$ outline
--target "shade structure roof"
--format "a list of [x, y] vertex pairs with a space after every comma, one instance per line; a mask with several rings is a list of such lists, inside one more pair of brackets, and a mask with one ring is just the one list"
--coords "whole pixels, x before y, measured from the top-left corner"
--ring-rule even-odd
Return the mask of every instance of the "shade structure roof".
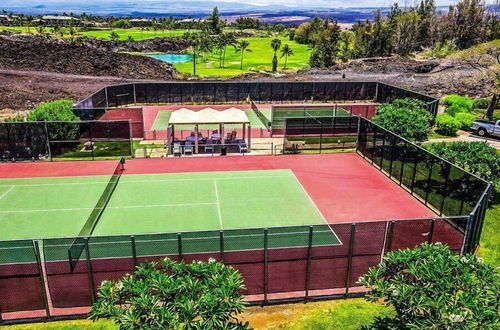
[[216, 110], [209, 107], [199, 111], [195, 111], [183, 108], [173, 112], [172, 113], [169, 120], [169, 124], [172, 125], [199, 124], [247, 124], [250, 122], [245, 112], [234, 107], [226, 110]]

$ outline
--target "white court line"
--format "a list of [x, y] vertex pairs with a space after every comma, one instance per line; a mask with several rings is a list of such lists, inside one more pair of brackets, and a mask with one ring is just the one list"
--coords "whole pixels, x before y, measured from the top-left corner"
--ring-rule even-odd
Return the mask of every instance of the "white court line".
[[11, 191], [16, 187], [14, 184], [13, 186], [1, 195], [0, 196], [0, 200], [2, 199]]
[[221, 213], [220, 204], [219, 196], [218, 192], [217, 179], [214, 179], [213, 182], [214, 182], [216, 198], [216, 202], [218, 211], [220, 226], [221, 229], [223, 229], [222, 217]]
[[293, 176], [297, 182], [309, 199], [309, 200], [316, 209], [317, 211], [321, 216], [325, 223], [330, 229], [332, 233], [340, 243], [340, 244], [344, 244], [342, 242], [335, 232], [331, 227], [324, 216], [321, 212], [316, 204], [309, 194], [308, 194], [306, 190], [299, 180], [296, 176], [294, 172], [292, 171]]
[[[206, 178], [197, 178], [175, 179], [170, 179], [148, 180], [140, 180], [120, 181], [120, 185], [131, 183], [141, 183], [172, 182], [197, 181], [224, 180], [235, 180], [250, 179], [273, 178], [287, 178], [290, 176], [282, 175], [276, 175], [272, 176], [270, 175], [268, 176], [260, 176], [238, 177], [230, 177], [212, 178], [214, 177]], [[103, 184], [109, 183], [107, 181], [100, 182], [88, 182], [58, 183], [52, 183], [28, 184], [18, 184], [14, 186], [21, 187], [27, 187], [50, 186], [55, 186], [78, 185]], [[0, 185], [0, 187], [7, 186], [12, 186], [10, 185]]]
[[[167, 207], [177, 207], [192, 206], [211, 205], [215, 205], [218, 203], [183, 203], [181, 204], [166, 204], [146, 205], [124, 206], [120, 206], [108, 207], [105, 209], [123, 209], [144, 208]], [[65, 208], [63, 209], [46, 209], [24, 210], [14, 210], [0, 211], [0, 214], [9, 213], [26, 213], [45, 212], [68, 211], [91, 210], [95, 208]], [[96, 208], [99, 209], [101, 208]]]

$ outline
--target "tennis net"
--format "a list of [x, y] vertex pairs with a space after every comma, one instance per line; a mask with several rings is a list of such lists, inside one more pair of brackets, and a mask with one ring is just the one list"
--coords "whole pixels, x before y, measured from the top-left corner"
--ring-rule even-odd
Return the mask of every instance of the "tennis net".
[[72, 243], [68, 250], [68, 254], [71, 270], [73, 271], [85, 247], [85, 238], [91, 235], [94, 231], [95, 227], [103, 213], [115, 190], [123, 171], [124, 158], [121, 158], [107, 184], [96, 205], [87, 219], [84, 225], [80, 231], [77, 238]]
[[268, 130], [270, 126], [270, 125], [269, 121], [266, 116], [262, 113], [256, 104], [253, 100], [250, 100], [252, 110], [253, 110], [256, 115], [261, 121]]

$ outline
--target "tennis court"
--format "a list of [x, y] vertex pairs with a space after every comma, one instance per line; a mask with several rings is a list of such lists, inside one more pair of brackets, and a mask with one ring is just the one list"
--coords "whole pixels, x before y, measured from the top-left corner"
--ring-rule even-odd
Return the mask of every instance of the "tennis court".
[[[0, 239], [15, 239], [40, 238], [88, 235], [92, 230], [96, 216], [92, 214], [95, 208], [104, 209], [93, 231], [93, 235], [116, 235], [220, 230], [325, 224], [324, 218], [291, 170], [274, 170], [154, 174], [123, 175], [113, 191], [105, 193], [111, 196], [108, 203], [98, 199], [108, 189], [110, 176], [63, 177], [20, 179], [4, 179], [0, 181], [0, 224], [3, 228]], [[330, 239], [321, 238], [325, 243], [338, 244], [338, 240], [331, 231], [325, 233]], [[290, 242], [280, 242], [287, 246], [295, 246], [292, 234]]]

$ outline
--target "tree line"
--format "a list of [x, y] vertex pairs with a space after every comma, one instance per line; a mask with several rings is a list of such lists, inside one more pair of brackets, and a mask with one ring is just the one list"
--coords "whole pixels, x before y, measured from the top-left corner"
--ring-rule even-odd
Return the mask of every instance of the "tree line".
[[350, 30], [342, 30], [336, 21], [324, 20], [318, 17], [290, 32], [290, 38], [300, 43], [311, 45], [312, 51], [310, 61], [311, 67], [328, 67], [340, 62], [344, 62], [350, 59], [369, 57], [388, 56], [395, 54], [406, 56], [414, 52], [432, 48], [439, 48], [446, 47], [460, 50], [465, 49], [480, 43], [500, 38], [500, 25], [498, 14], [493, 11], [489, 11], [483, 0], [461, 0], [455, 5], [450, 6], [446, 13], [438, 12], [436, 8], [435, 0], [422, 0], [417, 6], [406, 9], [400, 8], [397, 3], [393, 4], [387, 16], [383, 16], [380, 10], [375, 11], [373, 20], [357, 21]]

